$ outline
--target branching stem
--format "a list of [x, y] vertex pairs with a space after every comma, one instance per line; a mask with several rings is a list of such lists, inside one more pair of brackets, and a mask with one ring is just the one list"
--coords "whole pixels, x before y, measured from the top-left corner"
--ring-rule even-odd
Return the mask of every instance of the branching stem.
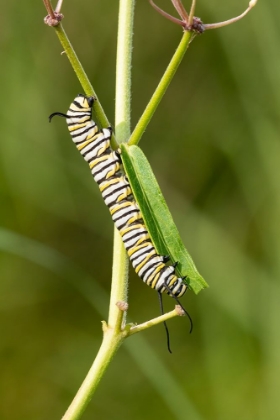
[[128, 334], [129, 336], [142, 331], [146, 329], [154, 326], [164, 322], [165, 321], [174, 317], [180, 315], [180, 313], [176, 307], [174, 310], [164, 314], [158, 317], [138, 325], [131, 327]]

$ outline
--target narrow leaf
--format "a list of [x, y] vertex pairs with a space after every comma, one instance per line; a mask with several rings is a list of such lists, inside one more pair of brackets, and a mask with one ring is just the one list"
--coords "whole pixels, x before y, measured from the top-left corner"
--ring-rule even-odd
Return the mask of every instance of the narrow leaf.
[[148, 230], [154, 245], [159, 255], [169, 255], [172, 262], [179, 262], [176, 268], [176, 270], [180, 277], [187, 276], [186, 282], [189, 286], [196, 294], [208, 286], [204, 279], [198, 272], [192, 259], [183, 243], [161, 191], [149, 163], [141, 149], [137, 146], [128, 146], [122, 143], [121, 146], [122, 156], [122, 160], [125, 171], [131, 185], [134, 196], [138, 204], [143, 216], [144, 222]]

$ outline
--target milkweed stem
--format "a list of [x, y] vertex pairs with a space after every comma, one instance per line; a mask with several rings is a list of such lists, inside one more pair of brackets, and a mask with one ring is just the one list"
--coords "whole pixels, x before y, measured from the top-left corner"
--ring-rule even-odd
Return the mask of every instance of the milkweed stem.
[[138, 144], [152, 117], [164, 95], [178, 68], [189, 45], [191, 39], [193, 35], [191, 31], [184, 31], [183, 36], [178, 47], [175, 52], [165, 72], [149, 102], [145, 109], [136, 126], [128, 142], [129, 145], [134, 145]]
[[160, 316], [145, 322], [131, 327], [128, 334], [129, 336], [142, 331], [146, 329], [162, 323], [167, 320], [177, 316], [184, 316], [185, 314], [186, 313], [182, 312], [181, 308], [176, 306], [174, 310], [171, 311]]
[[[95, 91], [73, 47], [61, 23], [58, 23], [54, 28], [57, 36], [70, 63], [86, 95], [93, 96], [97, 99], [94, 106], [94, 113], [98, 122], [100, 123], [101, 127], [107, 127], [111, 125], [106, 115]], [[43, 0], [44, 3], [49, 15], [53, 18], [55, 18], [55, 15], [49, 0]], [[113, 133], [111, 143], [113, 148], [116, 149], [118, 146]], [[60, 7], [62, 3], [58, 2], [58, 6]]]
[[[125, 313], [115, 304], [119, 301], [126, 301], [127, 297], [128, 281], [128, 257], [119, 233], [115, 227], [114, 232], [113, 265], [111, 295], [110, 299], [108, 325], [103, 320], [103, 341], [95, 360], [86, 377], [64, 416], [62, 420], [79, 420], [90, 401], [95, 391], [100, 380], [104, 374], [111, 360], [127, 334], [122, 329], [123, 320], [125, 319]], [[116, 111], [116, 135], [119, 141], [123, 141], [128, 139], [130, 132], [130, 82], [127, 80], [131, 78], [131, 63], [133, 23], [134, 0], [120, 0], [119, 7], [119, 25], [118, 32], [117, 65]], [[77, 76], [82, 79], [88, 89], [91, 89], [89, 82], [76, 72]], [[92, 94], [86, 90], [86, 94]]]
[[[120, 0], [119, 13], [118, 39], [117, 44], [116, 82], [115, 126], [116, 136], [118, 143], [127, 141], [130, 134], [131, 95], [131, 68], [132, 46], [133, 27], [134, 1], [128, 0]], [[120, 311], [116, 304], [119, 301], [127, 301], [128, 277], [128, 257], [120, 234], [115, 226], [114, 233], [113, 268], [112, 277], [112, 283], [110, 303], [108, 323], [119, 331], [121, 330], [121, 326], [122, 320], [118, 315]], [[123, 315], [125, 318], [125, 311]]]

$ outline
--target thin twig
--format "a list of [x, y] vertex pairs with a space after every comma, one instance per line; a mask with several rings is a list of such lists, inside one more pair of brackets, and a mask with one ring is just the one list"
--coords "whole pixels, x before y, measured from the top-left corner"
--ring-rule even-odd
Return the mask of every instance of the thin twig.
[[58, 0], [57, 6], [56, 6], [55, 10], [58, 14], [59, 13], [61, 12], [62, 4], [63, 4], [63, 0]]
[[[50, 14], [45, 18], [45, 22], [50, 26], [54, 26], [57, 35], [65, 53], [71, 65], [77, 76], [86, 95], [93, 96], [97, 99], [94, 105], [94, 113], [97, 118], [97, 121], [100, 123], [101, 127], [106, 127], [111, 126], [107, 117], [98, 98], [98, 96], [94, 90], [82, 65], [63, 27], [58, 21], [56, 25], [52, 25], [51, 22], [52, 18], [51, 18]], [[64, 16], [60, 14], [53, 11], [49, 0], [43, 0], [48, 13], [50, 9], [54, 15], [54, 19], [56, 20], [57, 16]], [[113, 149], [118, 149], [118, 144], [116, 141], [114, 133], [112, 136], [111, 143]]]
[[176, 24], [181, 25], [179, 26], [184, 26], [184, 22], [181, 21], [181, 20], [174, 17], [166, 12], [160, 8], [151, 0], [149, 0], [150, 3], [155, 10], [164, 17]]
[[185, 21], [187, 23], [189, 22], [189, 18], [188, 14], [183, 5], [181, 1], [182, 0], [171, 0], [173, 4], [173, 5], [178, 13], [184, 22]]
[[148, 321], [138, 325], [134, 326], [130, 329], [128, 334], [129, 336], [149, 328], [161, 323], [167, 320], [180, 315], [180, 314], [176, 306], [174, 310], [164, 314], [160, 316]]
[[212, 29], [216, 29], [225, 26], [229, 25], [236, 22], [240, 20], [248, 14], [252, 8], [256, 5], [257, 1], [258, 0], [251, 0], [248, 7], [243, 13], [236, 17], [222, 22], [211, 24], [204, 24], [204, 25], [205, 30]]
[[192, 3], [189, 15], [189, 18], [188, 23], [190, 27], [192, 27], [193, 21], [196, 5], [196, 0], [193, 0]]
[[51, 4], [50, 1], [51, 0], [43, 0], [45, 6], [49, 15], [52, 19], [55, 19], [55, 15]]

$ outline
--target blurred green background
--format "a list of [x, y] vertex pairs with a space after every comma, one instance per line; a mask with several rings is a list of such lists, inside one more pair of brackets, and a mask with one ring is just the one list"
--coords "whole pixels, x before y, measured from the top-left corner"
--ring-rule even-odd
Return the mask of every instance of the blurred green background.
[[[182, 300], [194, 320], [194, 332], [188, 335], [189, 324], [186, 319], [175, 319], [169, 322], [173, 355], [167, 352], [164, 328], [159, 326], [129, 339], [119, 351], [108, 370], [83, 418], [125, 419], [258, 420], [280, 419], [279, 389], [280, 381], [279, 286], [280, 264], [280, 176], [279, 110], [280, 105], [279, 0], [262, 1], [243, 21], [229, 27], [207, 32], [194, 40], [177, 74], [140, 143], [158, 179], [183, 239], [199, 270], [211, 287], [197, 296], [190, 292]], [[1, 420], [30, 419], [59, 419], [69, 404], [91, 365], [102, 339], [100, 321], [107, 316], [112, 257], [112, 221], [86, 166], [72, 144], [63, 119], [48, 124], [48, 115], [55, 111], [65, 112], [73, 98], [81, 89], [53, 30], [42, 23], [46, 13], [41, 1], [20, 2], [12, 0], [2, 4], [0, 45], [1, 51], [1, 67], [0, 216], [0, 311]], [[118, 1], [81, 1], [67, 0], [63, 6], [64, 26], [112, 123], [114, 119], [114, 92]], [[132, 121], [134, 126], [155, 88], [181, 37], [181, 29], [159, 16], [145, 0], [138, 0], [135, 12], [133, 63]], [[159, 314], [157, 294], [141, 282], [131, 270], [129, 305], [129, 320], [140, 323]], [[198, 0], [197, 14], [206, 23], [224, 20], [238, 14], [247, 7], [247, 0]], [[158, 4], [167, 11], [174, 13], [169, 0], [158, 0]], [[173, 308], [174, 302], [166, 296], [165, 310]]]

